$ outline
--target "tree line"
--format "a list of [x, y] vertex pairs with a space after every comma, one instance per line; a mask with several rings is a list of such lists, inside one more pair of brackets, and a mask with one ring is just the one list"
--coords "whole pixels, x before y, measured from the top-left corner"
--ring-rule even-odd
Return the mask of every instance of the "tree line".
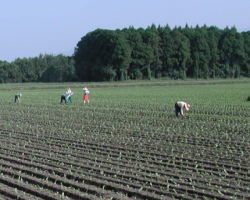
[[77, 44], [73, 55], [69, 57], [61, 55], [54, 56], [50, 55], [40, 55], [34, 58], [29, 58], [17, 59], [11, 63], [0, 61], [0, 82], [42, 82], [83, 81], [113, 81], [135, 79], [147, 79], [167, 77], [173, 79], [178, 79], [193, 78], [197, 79], [218, 78], [227, 78], [250, 77], [250, 31], [239, 33], [235, 27], [230, 28], [220, 29], [214, 26], [190, 27], [187, 25], [184, 27], [176, 27], [172, 29], [168, 26], [163, 27], [152, 25], [145, 29], [141, 28], [136, 29], [132, 27], [122, 29], [112, 30], [98, 29], [86, 34]]
[[145, 29], [140, 28], [138, 29], [131, 27], [120, 30], [106, 30], [98, 29], [89, 33], [79, 41], [75, 50], [74, 57], [76, 70], [81, 80], [90, 80], [100, 81], [136, 79], [146, 79], [166, 77], [175, 79], [196, 78], [236, 78], [242, 76], [250, 77], [250, 32], [246, 32], [238, 33], [235, 27], [222, 29], [213, 26], [209, 27], [206, 26], [193, 28], [186, 26], [184, 28], [176, 27], [172, 29], [168, 26], [162, 27], [153, 25]]
[[0, 83], [17, 82], [57, 82], [72, 81], [77, 80], [73, 58], [62, 55], [44, 55], [39, 55], [38, 57], [28, 58], [19, 58], [12, 62], [0, 61]]

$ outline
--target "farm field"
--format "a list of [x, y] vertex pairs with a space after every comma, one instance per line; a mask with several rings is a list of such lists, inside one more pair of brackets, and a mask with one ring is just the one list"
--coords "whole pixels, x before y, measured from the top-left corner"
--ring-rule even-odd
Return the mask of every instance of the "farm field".
[[[141, 199], [159, 200], [164, 199], [182, 199], [186, 200], [201, 199], [250, 199], [250, 101], [245, 101], [250, 94], [250, 79], [239, 80], [195, 81], [152, 81], [109, 83], [15, 84], [0, 84], [0, 199], [99, 199], [103, 200], [114, 199], [118, 200]], [[183, 100], [191, 103], [191, 109], [185, 118], [176, 117], [174, 113], [174, 103], [178, 100]], [[60, 104], [60, 95], [64, 93], [67, 87], [71, 87], [74, 94], [72, 104]], [[90, 104], [84, 105], [82, 101], [82, 89], [85, 85], [90, 89]], [[20, 104], [14, 104], [14, 95], [21, 91], [23, 96]]]

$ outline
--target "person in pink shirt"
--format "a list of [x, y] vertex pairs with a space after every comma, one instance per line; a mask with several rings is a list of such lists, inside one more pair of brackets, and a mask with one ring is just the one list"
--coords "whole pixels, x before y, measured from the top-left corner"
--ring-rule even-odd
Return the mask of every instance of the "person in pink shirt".
[[183, 101], [177, 101], [175, 104], [175, 113], [178, 118], [179, 113], [181, 116], [184, 116], [186, 111], [187, 112], [188, 112], [190, 108], [190, 104], [187, 103]]
[[88, 88], [84, 87], [86, 88], [83, 88], [83, 100], [85, 105], [86, 102], [89, 103], [89, 96], [90, 90], [89, 92]]

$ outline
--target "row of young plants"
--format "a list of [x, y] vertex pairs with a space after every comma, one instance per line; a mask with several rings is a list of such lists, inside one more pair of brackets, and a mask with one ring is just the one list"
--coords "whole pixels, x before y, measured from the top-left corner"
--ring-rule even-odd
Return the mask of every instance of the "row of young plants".
[[[168, 199], [246, 199], [250, 196], [249, 181], [250, 183], [249, 165], [250, 140], [249, 105], [245, 102], [241, 103], [233, 97], [230, 101], [226, 98], [235, 95], [242, 88], [246, 89], [248, 85], [240, 84], [232, 86], [228, 85], [232, 92], [223, 92], [227, 85], [205, 86], [196, 86], [185, 93], [186, 87], [168, 87], [160, 86], [149, 88], [154, 95], [148, 93], [149, 87], [128, 88], [98, 88], [91, 92], [91, 103], [86, 105], [75, 97], [72, 104], [62, 105], [52, 99], [58, 97], [54, 89], [44, 91], [26, 91], [30, 96], [29, 101], [24, 101], [20, 104], [13, 104], [4, 97], [0, 104], [1, 111], [0, 118], [0, 139], [1, 143], [0, 154], [0, 170], [3, 176], [0, 182], [8, 192], [0, 192], [0, 196], [7, 198], [14, 194], [11, 189], [20, 191], [24, 198], [31, 196], [43, 199], [45, 194], [52, 199], [76, 199], [80, 197], [84, 199]], [[194, 103], [190, 112], [185, 118], [176, 118], [173, 111], [174, 100], [179, 94], [181, 98]], [[204, 103], [204, 89], [213, 91], [212, 95], [207, 95]], [[216, 99], [214, 98], [219, 92], [223, 95]], [[228, 101], [225, 106], [223, 99]], [[43, 95], [42, 99], [36, 97]]]
[[[145, 130], [142, 129], [143, 133], [141, 135], [139, 131], [134, 131], [132, 128], [127, 130], [131, 135], [133, 134], [132, 140], [133, 138], [135, 145], [140, 145], [141, 140], [145, 140], [150, 142], [151, 139], [156, 140], [162, 141], [162, 139], [167, 140], [168, 143], [174, 143], [178, 142], [184, 144], [181, 146], [195, 144], [207, 149], [208, 151], [207, 147], [226, 148], [227, 151], [221, 153], [225, 154], [224, 153], [228, 152], [228, 156], [232, 156], [224, 158], [230, 161], [233, 159], [238, 159], [237, 155], [243, 154], [243, 156], [247, 158], [248, 154], [242, 152], [249, 152], [249, 140], [244, 140], [244, 134], [238, 134], [222, 133], [218, 135], [210, 135], [209, 142], [206, 136], [197, 136], [197, 134], [190, 139], [189, 140], [189, 135], [186, 136], [181, 133], [184, 127], [187, 134], [190, 128], [190, 134], [193, 134], [196, 127], [200, 126], [204, 128], [208, 124], [207, 128], [213, 124], [202, 122], [198, 122], [193, 120], [189, 120], [179, 124], [180, 122], [174, 118], [170, 121], [165, 120], [165, 122], [170, 124], [168, 128], [175, 127], [178, 123], [180, 127], [170, 130], [176, 134], [167, 135], [164, 133], [155, 133], [157, 132], [149, 129], [153, 129], [150, 127]], [[119, 139], [118, 143], [120, 143], [132, 145], [130, 141], [124, 141], [127, 137], [123, 137], [125, 129], [124, 128], [125, 125], [117, 128], [113, 122], [112, 126], [109, 121], [105, 121], [105, 124], [100, 124], [98, 120], [94, 121], [86, 125], [86, 123], [82, 124], [81, 121], [73, 120], [75, 121], [71, 123], [67, 123], [66, 128], [64, 122], [60, 123], [60, 118], [56, 118], [44, 120], [44, 117], [39, 117], [33, 116], [30, 120], [28, 115], [23, 114], [23, 118], [15, 115], [15, 119], [10, 119], [13, 117], [9, 116], [10, 120], [14, 120], [16, 123], [19, 122], [23, 125], [19, 125], [26, 130], [25, 123], [29, 126], [33, 123], [32, 128], [38, 129], [45, 126], [48, 127], [48, 130], [44, 129], [38, 132], [40, 135], [43, 131], [46, 134], [51, 131], [50, 126], [57, 127], [54, 130], [58, 132], [58, 134], [66, 130], [80, 131], [82, 129], [94, 132], [94, 130], [98, 134], [106, 132], [108, 136], [113, 134], [109, 129], [115, 129], [115, 136], [120, 138]], [[226, 128], [230, 129], [231, 133], [238, 133], [235, 131], [242, 129], [247, 132], [248, 125], [247, 123], [242, 125], [237, 124], [230, 127], [224, 124], [220, 125], [216, 124], [213, 128], [213, 131], [217, 130], [217, 126], [221, 127], [221, 129]], [[4, 120], [9, 120], [7, 115]], [[117, 131], [122, 132], [121, 134], [117, 134]], [[156, 135], [159, 138], [152, 138]], [[211, 153], [214, 153], [214, 150], [212, 149]], [[217, 155], [222, 158], [220, 154]], [[222, 132], [220, 129], [218, 132]], [[150, 148], [147, 145], [146, 148]], [[114, 122], [116, 120], [111, 120]], [[121, 123], [118, 124], [121, 126]], [[200, 130], [197, 131], [201, 132]], [[156, 149], [159, 150], [160, 148]]]
[[[31, 149], [34, 149], [34, 147], [32, 148], [31, 146]], [[43, 150], [46, 151], [46, 150], [47, 149]], [[26, 139], [25, 137], [24, 140]], [[35, 141], [30, 141], [33, 142]], [[60, 146], [62, 146], [61, 144]], [[19, 137], [19, 139], [20, 139], [20, 138]], [[15, 143], [14, 142], [14, 144], [15, 144]]]
[[[33, 156], [28, 152], [22, 151], [18, 150], [20, 151], [15, 151], [15, 154], [19, 153], [18, 152], [23, 155], [25, 155], [25, 158], [29, 157], [30, 154], [31, 158], [31, 160], [34, 156], [37, 157], [43, 157], [42, 160], [47, 160], [45, 161], [51, 160], [51, 159], [51, 157], [47, 158], [43, 156], [39, 156], [37, 153]], [[73, 163], [68, 163], [63, 159], [64, 157], [60, 158], [63, 160], [59, 161], [56, 161], [55, 163], [55, 165], [59, 164], [60, 165], [64, 166], [64, 167], [68, 165], [69, 166], [77, 166], [77, 164], [72, 162]], [[157, 178], [157, 180], [153, 180], [142, 179], [144, 183], [147, 182], [151, 184], [152, 187], [152, 184], [161, 185], [162, 189], [164, 184], [160, 183], [161, 179]], [[100, 160], [98, 160], [98, 164], [99, 168], [96, 168], [96, 172], [100, 172], [100, 170], [104, 175], [104, 172], [107, 173], [106, 171], [107, 170], [103, 170], [105, 168], [110, 168], [108, 167], [104, 167], [105, 165], [102, 166], [102, 167], [102, 171], [100, 168]], [[173, 185], [173, 182], [176, 186], [177, 183], [181, 181], [175, 180], [177, 175], [172, 174], [173, 178], [174, 176], [173, 180], [167, 182], [172, 182]], [[136, 174], [136, 178], [133, 177], [133, 173], [129, 178], [130, 180], [137, 179], [138, 173], [139, 172], [135, 173], [135, 169], [131, 171]], [[97, 165], [94, 163], [93, 162], [91, 166], [87, 167], [87, 169], [91, 170], [91, 171], [95, 169], [93, 166]], [[119, 176], [119, 173], [115, 172], [115, 168], [111, 168], [111, 172], [109, 172], [109, 173], [116, 174], [118, 174], [115, 176]], [[157, 171], [153, 171], [151, 170], [150, 174], [158, 174], [157, 173]], [[172, 188], [171, 183], [167, 185], [168, 189], [169, 187]], [[175, 189], [179, 191], [178, 187], [175, 186]], [[123, 174], [120, 176], [127, 176], [129, 175]], [[86, 168], [86, 165], [85, 167], [81, 165], [80, 166], [82, 168]], [[58, 153], [56, 157], [60, 157]], [[149, 173], [149, 170], [147, 170], [147, 173]], [[127, 185], [130, 185], [128, 182]], [[79, 165], [78, 163], [78, 167], [77, 167], [78, 169]], [[198, 193], [199, 189], [198, 191], [195, 191]], [[10, 151], [10, 149], [7, 150]], [[52, 160], [54, 160], [55, 161], [55, 159], [53, 159]], [[52, 163], [50, 162], [49, 162], [50, 164]], [[194, 185], [191, 186], [194, 187]], [[118, 169], [121, 170], [123, 169]], [[72, 174], [72, 169], [71, 172]], [[158, 173], [160, 174], [159, 171]], [[187, 190], [186, 188], [185, 191]], [[40, 160], [39, 158], [38, 160]], [[112, 172], [113, 171], [114, 171], [113, 173]], [[146, 174], [145, 176], [147, 176]], [[151, 179], [151, 175], [150, 176]], [[198, 186], [197, 188], [199, 188]], [[152, 192], [152, 189], [151, 190]], [[192, 189], [191, 190], [192, 192]]]

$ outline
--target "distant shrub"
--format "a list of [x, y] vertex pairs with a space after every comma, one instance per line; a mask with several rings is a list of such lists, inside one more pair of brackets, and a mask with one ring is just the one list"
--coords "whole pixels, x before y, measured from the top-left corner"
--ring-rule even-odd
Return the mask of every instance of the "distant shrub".
[[247, 101], [250, 101], [250, 96], [248, 96]]

